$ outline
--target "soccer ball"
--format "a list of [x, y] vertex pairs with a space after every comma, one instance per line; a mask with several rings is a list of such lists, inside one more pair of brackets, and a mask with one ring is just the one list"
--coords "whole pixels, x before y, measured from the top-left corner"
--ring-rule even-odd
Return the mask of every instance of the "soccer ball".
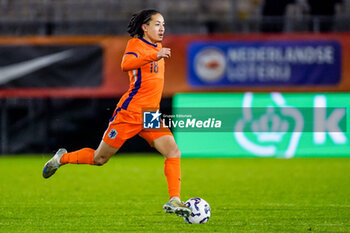
[[206, 223], [209, 219], [211, 215], [211, 209], [209, 205], [204, 199], [200, 198], [192, 198], [188, 200], [185, 203], [187, 207], [188, 207], [192, 210], [192, 214], [188, 217], [184, 217], [185, 221], [190, 224], [199, 224]]

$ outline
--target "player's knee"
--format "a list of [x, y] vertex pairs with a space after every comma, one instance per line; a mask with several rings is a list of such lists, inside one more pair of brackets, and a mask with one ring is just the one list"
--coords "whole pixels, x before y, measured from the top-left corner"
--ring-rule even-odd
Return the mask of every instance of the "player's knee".
[[180, 158], [181, 156], [181, 152], [178, 147], [175, 151], [175, 156], [176, 158]]
[[171, 151], [167, 157], [172, 158], [180, 158], [181, 157], [181, 153], [178, 147], [177, 147]]
[[108, 158], [106, 157], [100, 156], [98, 156], [94, 158], [94, 164], [98, 166], [101, 166], [108, 162]]

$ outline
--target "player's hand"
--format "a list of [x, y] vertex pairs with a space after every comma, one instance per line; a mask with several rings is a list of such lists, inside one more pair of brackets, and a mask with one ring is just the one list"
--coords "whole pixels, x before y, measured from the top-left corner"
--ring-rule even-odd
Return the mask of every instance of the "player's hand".
[[158, 61], [159, 60], [163, 58], [170, 58], [171, 56], [171, 49], [169, 48], [162, 48], [157, 54]]

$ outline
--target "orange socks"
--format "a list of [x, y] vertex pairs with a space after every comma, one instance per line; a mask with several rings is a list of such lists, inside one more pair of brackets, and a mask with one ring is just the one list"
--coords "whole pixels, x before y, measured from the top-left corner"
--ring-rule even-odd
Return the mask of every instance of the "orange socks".
[[168, 187], [169, 197], [179, 197], [180, 199], [181, 179], [180, 159], [181, 158], [166, 158], [165, 163], [164, 172], [167, 179]]
[[[181, 177], [180, 158], [167, 158], [165, 161], [164, 172], [167, 180], [168, 186], [169, 197], [180, 197], [181, 181]], [[76, 151], [64, 154], [60, 161], [62, 164], [72, 163], [70, 164], [87, 164], [94, 165], [94, 150], [89, 148], [83, 148], [83, 149]]]
[[61, 159], [60, 162], [63, 164], [69, 163], [74, 164], [87, 164], [94, 165], [94, 152], [95, 150], [88, 148], [83, 148], [83, 149], [76, 151], [64, 154]]

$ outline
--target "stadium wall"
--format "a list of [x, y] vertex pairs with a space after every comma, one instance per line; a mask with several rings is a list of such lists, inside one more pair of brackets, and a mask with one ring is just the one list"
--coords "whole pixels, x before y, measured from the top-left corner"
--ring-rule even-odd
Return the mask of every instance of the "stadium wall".
[[[164, 89], [164, 96], [169, 97], [179, 92], [209, 92], [213, 91], [220, 92], [240, 92], [244, 91], [265, 92], [275, 91], [286, 92], [350, 91], [350, 67], [345, 64], [350, 64], [350, 34], [346, 33], [340, 34], [260, 34], [236, 35], [232, 34], [226, 35], [171, 35], [167, 36], [163, 44], [164, 47], [168, 47], [172, 49], [172, 58], [166, 61], [166, 77]], [[281, 86], [268, 86], [258, 87], [253, 85], [245, 86], [228, 85], [223, 87], [194, 87], [189, 84], [188, 80], [188, 65], [189, 61], [188, 50], [189, 45], [196, 42], [218, 43], [253, 42], [284, 42], [297, 41], [333, 41], [339, 43], [341, 50], [341, 77], [340, 82], [335, 85], [309, 85], [297, 86], [293, 85]], [[129, 37], [120, 36], [116, 37], [109, 36], [107, 37], [36, 37], [0, 38], [0, 49], [4, 50], [12, 46], [13, 50], [7, 50], [7, 56], [3, 56], [3, 61], [0, 66], [5, 66], [11, 64], [8, 58], [11, 53], [15, 59], [13, 63], [23, 61], [24, 58], [15, 58], [20, 51], [26, 47], [30, 47], [33, 54], [28, 56], [29, 59], [42, 54], [41, 49], [54, 46], [59, 50], [60, 46], [62, 52], [69, 47], [75, 56], [79, 56], [79, 49], [77, 55], [74, 51], [78, 46], [87, 45], [100, 47], [102, 51], [102, 80], [99, 84], [92, 87], [85, 87], [84, 83], [77, 87], [62, 86], [58, 87], [53, 85], [42, 88], [33, 88], [29, 82], [26, 86], [17, 87], [13, 84], [9, 89], [3, 84], [0, 85], [0, 97], [81, 97], [81, 98], [88, 97], [104, 98], [109, 97], [118, 97], [128, 89], [128, 81], [126, 73], [122, 72], [120, 68], [121, 59], [128, 39]], [[77, 68], [72, 66], [67, 68], [72, 69]], [[47, 79], [43, 73], [43, 80]], [[78, 62], [77, 66], [84, 64]], [[79, 71], [83, 72], [84, 68]], [[24, 75], [21, 79], [25, 79]]]
[[173, 102], [173, 112], [170, 120], [165, 117], [164, 124], [172, 126], [172, 130], [183, 157], [269, 157], [282, 158], [305, 157], [350, 157], [349, 122], [350, 118], [346, 110], [350, 108], [349, 100], [350, 93], [281, 93], [277, 92], [269, 93], [257, 93], [247, 92], [245, 93], [188, 93], [175, 95]]
[[[0, 81], [9, 75], [6, 69], [15, 64], [23, 64], [37, 58], [47, 58], [54, 54], [57, 64], [30, 71], [30, 75], [23, 73], [15, 80], [1, 81], [0, 87], [1, 109], [1, 154], [12, 153], [52, 152], [59, 146], [69, 145], [71, 150], [81, 146], [88, 146], [95, 147], [99, 141], [111, 112], [119, 98], [128, 88], [128, 79], [126, 74], [121, 71], [120, 64], [128, 38], [124, 36], [92, 36], [76, 37], [59, 36], [55, 37], [0, 37], [0, 50], [3, 55], [0, 61]], [[350, 92], [350, 67], [348, 66], [350, 57], [350, 34], [346, 33], [338, 34], [244, 34], [210, 35], [168, 35], [162, 46], [172, 48], [172, 58], [166, 61], [166, 75], [162, 111], [171, 114], [172, 97], [177, 93], [199, 92], [203, 93], [214, 92], [291, 92]], [[256, 42], [299, 42], [297, 41], [312, 42], [333, 41], [340, 45], [340, 81], [330, 85], [321, 84], [289, 85], [227, 85], [219, 86], [213, 85], [195, 86], [189, 82], [190, 58], [189, 47], [196, 43], [203, 43], [217, 45], [221, 43], [230, 44]], [[149, 150], [147, 144], [137, 143], [138, 146], [130, 146], [130, 150], [126, 147], [126, 151], [138, 150]], [[86, 124], [98, 130], [87, 129]], [[73, 114], [78, 120], [71, 121]], [[61, 78], [61, 82], [55, 82]], [[89, 119], [87, 123], [84, 119]]]

